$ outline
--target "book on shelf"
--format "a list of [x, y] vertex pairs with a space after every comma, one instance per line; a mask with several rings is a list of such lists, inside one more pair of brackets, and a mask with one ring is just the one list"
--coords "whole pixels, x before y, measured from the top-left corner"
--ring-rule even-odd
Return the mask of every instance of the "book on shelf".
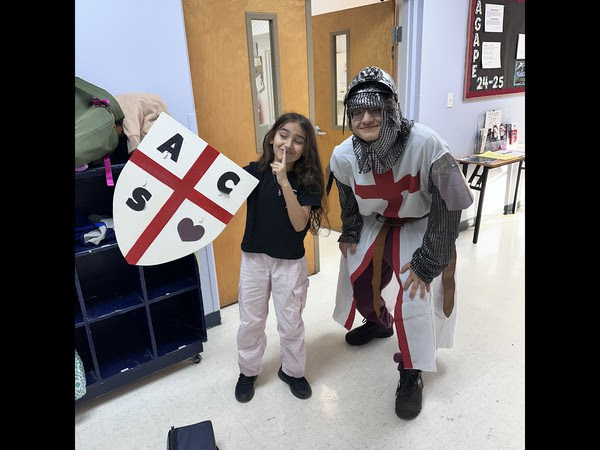
[[505, 150], [510, 141], [512, 125], [509, 120], [507, 110], [490, 110], [480, 114], [478, 120], [478, 129], [476, 141], [475, 152], [477, 154], [489, 151]]
[[490, 158], [494, 160], [508, 160], [513, 159], [520, 156], [523, 156], [523, 154], [515, 152], [508, 150], [499, 150], [497, 151], [487, 151], [481, 154], [480, 157]]

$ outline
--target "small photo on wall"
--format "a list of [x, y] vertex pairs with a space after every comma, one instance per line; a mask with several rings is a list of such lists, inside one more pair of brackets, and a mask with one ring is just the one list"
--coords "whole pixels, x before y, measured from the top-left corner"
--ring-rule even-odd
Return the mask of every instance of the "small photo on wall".
[[521, 61], [517, 60], [515, 63], [514, 80], [513, 85], [516, 86], [524, 86], [525, 84], [525, 61]]

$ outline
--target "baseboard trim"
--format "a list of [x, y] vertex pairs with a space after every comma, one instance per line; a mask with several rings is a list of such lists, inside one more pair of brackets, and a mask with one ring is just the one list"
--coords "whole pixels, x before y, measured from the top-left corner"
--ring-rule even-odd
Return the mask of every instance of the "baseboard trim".
[[208, 329], [221, 324], [221, 321], [220, 310], [218, 310], [213, 312], [206, 315], [205, 316], [205, 320], [206, 328]]
[[[465, 231], [467, 228], [474, 227], [475, 223], [476, 217], [472, 217], [466, 220], [462, 220], [459, 225], [459, 232]], [[505, 205], [502, 211], [503, 215], [512, 214], [513, 203]], [[482, 216], [482, 221], [487, 218], [495, 216], [501, 212], [497, 210], [495, 211], [497, 212], [488, 214]], [[515, 212], [518, 212], [523, 205], [522, 201], [517, 201], [517, 207]]]
[[465, 221], [461, 221], [459, 225], [459, 233], [464, 231], [468, 229], [470, 226], [470, 220], [463, 220]]
[[[504, 214], [510, 214], [512, 213], [513, 203], [511, 203], [509, 204], [504, 206]], [[515, 211], [515, 212], [519, 210], [520, 209], [522, 205], [521, 201], [518, 201], [517, 204]]]

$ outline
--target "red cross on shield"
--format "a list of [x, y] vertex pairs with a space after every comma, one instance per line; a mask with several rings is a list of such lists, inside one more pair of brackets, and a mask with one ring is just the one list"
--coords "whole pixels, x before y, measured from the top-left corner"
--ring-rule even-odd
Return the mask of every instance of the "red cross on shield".
[[219, 152], [167, 114], [162, 112], [123, 168], [117, 181], [113, 198], [113, 212], [114, 230], [119, 248], [129, 264], [146, 266], [160, 264], [180, 258], [196, 251], [213, 241], [222, 231], [258, 183], [257, 179]]

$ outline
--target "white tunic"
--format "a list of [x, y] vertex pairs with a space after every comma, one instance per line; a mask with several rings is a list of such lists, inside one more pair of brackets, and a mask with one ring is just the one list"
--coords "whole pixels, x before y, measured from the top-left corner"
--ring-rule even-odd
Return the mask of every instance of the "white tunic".
[[[351, 187], [358, 203], [360, 213], [363, 217], [363, 226], [355, 254], [347, 253], [347, 258], [341, 257], [336, 303], [333, 318], [348, 329], [352, 327], [355, 309], [351, 282], [360, 276], [371, 260], [375, 239], [383, 224], [376, 219], [377, 213], [390, 217], [410, 218], [425, 216], [430, 210], [432, 199], [428, 191], [429, 175], [432, 163], [450, 150], [447, 144], [433, 129], [416, 122], [412, 128], [403, 154], [395, 166], [382, 174], [375, 174], [372, 170], [364, 174], [359, 174], [357, 160], [352, 147], [352, 137], [348, 138], [334, 149], [330, 162], [331, 170], [339, 181]], [[437, 276], [431, 283], [431, 291], [422, 300], [418, 293], [412, 300], [408, 296], [408, 291], [398, 290], [394, 314], [399, 346], [404, 358], [408, 352], [414, 368], [429, 371], [436, 371], [435, 350], [439, 347], [451, 347], [453, 343], [456, 314], [456, 306], [448, 319], [442, 311], [443, 299], [441, 277]], [[403, 285], [409, 273], [399, 274], [399, 269], [412, 259], [412, 255], [421, 245], [427, 226], [427, 217], [409, 222], [394, 232], [399, 233], [399, 242], [395, 244], [398, 254], [398, 265], [394, 269], [397, 283]]]

